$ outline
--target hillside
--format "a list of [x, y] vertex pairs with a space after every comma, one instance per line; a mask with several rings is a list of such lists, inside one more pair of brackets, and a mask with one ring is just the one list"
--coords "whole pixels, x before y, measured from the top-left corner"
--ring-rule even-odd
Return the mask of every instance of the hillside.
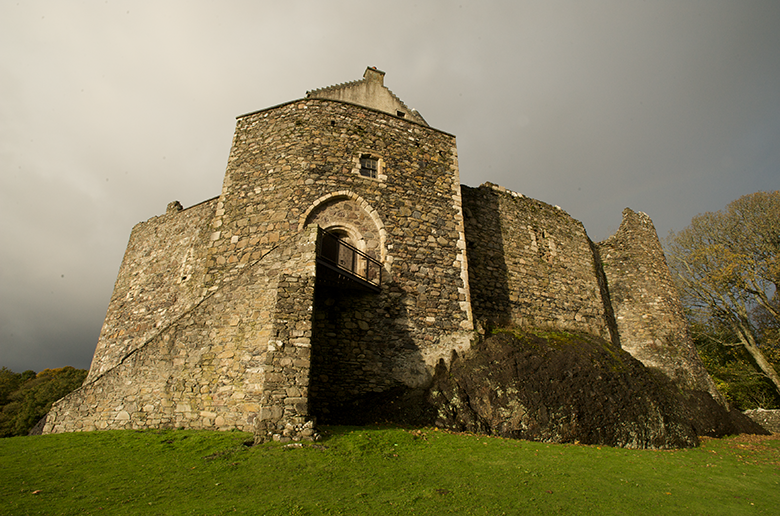
[[780, 441], [777, 436], [706, 439], [700, 448], [664, 452], [578, 445], [558, 445], [438, 431], [428, 428], [413, 430], [372, 426], [368, 428], [330, 427], [320, 443], [281, 445], [274, 443], [249, 447], [243, 444], [253, 438], [249, 433], [192, 431], [108, 431], [0, 439], [0, 514], [113, 515], [216, 515], [223, 514], [280, 515], [386, 515], [609, 514], [775, 514], [780, 502]]

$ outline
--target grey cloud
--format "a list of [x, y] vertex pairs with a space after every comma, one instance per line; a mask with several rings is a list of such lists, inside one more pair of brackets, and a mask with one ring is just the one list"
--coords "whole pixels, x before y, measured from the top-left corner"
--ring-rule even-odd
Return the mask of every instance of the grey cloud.
[[219, 194], [236, 116], [303, 96], [306, 90], [359, 78], [367, 64], [387, 71], [386, 84], [435, 127], [457, 135], [462, 182], [475, 186], [487, 180], [561, 207], [582, 221], [593, 239], [603, 239], [616, 229], [625, 205], [649, 213], [661, 234], [684, 227], [696, 213], [720, 209], [729, 201], [752, 191], [777, 189], [780, 158], [780, 3], [769, 1], [542, 2], [504, 1], [459, 3], [399, 1], [391, 4], [348, 1], [328, 2], [21, 2], [0, 4], [0, 192], [0, 364], [16, 370], [72, 365], [87, 368], [131, 226], [163, 211], [174, 198], [188, 206]]

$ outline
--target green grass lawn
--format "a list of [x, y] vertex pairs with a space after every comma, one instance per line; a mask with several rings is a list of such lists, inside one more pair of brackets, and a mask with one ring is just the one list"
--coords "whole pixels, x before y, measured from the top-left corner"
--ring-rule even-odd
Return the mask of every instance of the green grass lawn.
[[379, 427], [330, 427], [324, 440], [295, 447], [273, 443], [249, 448], [250, 434], [234, 432], [178, 431], [112, 431], [0, 439], [0, 515], [141, 514], [203, 515], [232, 514], [314, 515], [319, 514], [435, 515], [566, 514], [708, 514], [780, 514], [780, 436], [764, 437], [745, 436], [705, 441], [700, 448], [675, 451], [630, 450], [604, 447], [551, 444], [449, 433], [432, 429], [413, 430]]

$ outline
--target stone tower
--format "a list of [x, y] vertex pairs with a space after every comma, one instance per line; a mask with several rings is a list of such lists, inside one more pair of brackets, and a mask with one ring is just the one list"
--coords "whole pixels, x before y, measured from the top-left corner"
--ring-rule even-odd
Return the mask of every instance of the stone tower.
[[305, 98], [238, 117], [221, 196], [184, 210], [173, 202], [165, 213], [133, 228], [85, 387], [57, 406], [50, 415], [46, 431], [127, 427], [183, 426], [192, 428], [257, 429], [258, 439], [299, 436], [310, 431], [312, 415], [324, 421], [338, 420], [344, 410], [389, 390], [426, 385], [437, 362], [470, 345], [472, 323], [457, 154], [454, 136], [432, 128], [383, 85], [384, 73], [369, 67], [362, 80], [309, 92]]

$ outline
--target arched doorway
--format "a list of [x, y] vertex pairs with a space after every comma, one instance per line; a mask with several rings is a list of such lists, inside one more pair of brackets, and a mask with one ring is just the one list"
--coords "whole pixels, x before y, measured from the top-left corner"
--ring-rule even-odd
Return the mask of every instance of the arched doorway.
[[[380, 283], [382, 263], [386, 256], [384, 249], [384, 231], [377, 213], [369, 208], [366, 202], [352, 194], [341, 193], [320, 199], [301, 219], [301, 227], [316, 223], [321, 229], [318, 241], [317, 276], [313, 309], [312, 341], [309, 398], [309, 411], [321, 423], [343, 423], [353, 420], [353, 405], [367, 395], [385, 389], [386, 377], [382, 372], [381, 359], [377, 350], [381, 349], [384, 338], [382, 330], [370, 323], [384, 320], [383, 308], [385, 300]], [[351, 281], [347, 273], [353, 273], [355, 277]]]

